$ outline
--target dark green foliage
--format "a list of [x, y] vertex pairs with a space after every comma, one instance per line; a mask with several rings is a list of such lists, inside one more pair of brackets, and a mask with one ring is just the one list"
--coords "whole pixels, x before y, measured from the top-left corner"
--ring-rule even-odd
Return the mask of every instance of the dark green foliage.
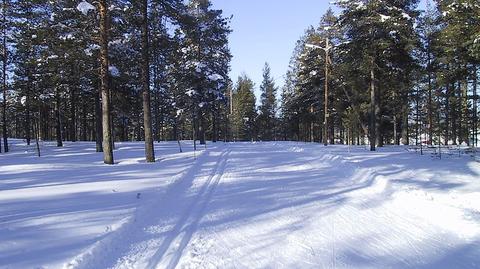
[[[12, 2], [14, 22], [10, 42], [13, 51], [11, 68], [14, 73], [11, 97], [9, 134], [14, 137], [25, 138], [29, 141], [37, 135], [44, 140], [56, 140], [60, 147], [63, 140], [97, 140], [97, 150], [101, 151], [101, 138], [102, 128], [99, 93], [99, 19], [97, 2], [87, 0], [94, 8], [82, 12], [76, 7], [83, 1], [71, 0], [50, 1], [42, 0], [29, 1], [17, 0]], [[227, 100], [225, 93], [230, 82], [228, 75], [231, 56], [228, 46], [229, 19], [223, 17], [221, 10], [213, 10], [209, 1], [192, 1], [188, 4], [178, 0], [159, 1], [149, 0], [148, 4], [149, 60], [149, 86], [151, 94], [152, 130], [155, 140], [192, 138], [192, 124], [203, 130], [205, 134], [196, 138], [215, 140], [227, 131], [223, 130]], [[141, 31], [142, 15], [139, 1], [109, 0], [109, 30], [108, 34], [109, 64], [109, 86], [110, 90], [112, 134], [115, 141], [144, 140], [142, 102], [142, 60]]]

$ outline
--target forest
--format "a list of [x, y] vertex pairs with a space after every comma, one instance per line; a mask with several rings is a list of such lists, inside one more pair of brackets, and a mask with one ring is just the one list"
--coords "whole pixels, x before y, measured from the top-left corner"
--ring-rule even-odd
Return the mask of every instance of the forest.
[[478, 93], [480, 61], [480, 0], [177, 0], [0, 0], [0, 269], [49, 268], [77, 269], [174, 268], [248, 268], [308, 269], [331, 268], [466, 269], [480, 268], [480, 157], [478, 149]]
[[245, 74], [233, 81], [229, 74], [232, 56], [229, 46], [230, 23], [232, 18], [213, 8], [209, 0], [143, 0], [139, 1], [117, 0], [80, 1], [68, 0], [1, 0], [2, 119], [2, 152], [9, 152], [9, 138], [24, 139], [27, 144], [54, 140], [59, 148], [66, 141], [96, 141], [96, 151], [104, 153], [104, 163], [114, 164], [113, 151], [117, 141], [145, 141], [145, 156], [148, 162], [155, 162], [154, 142], [192, 140], [204, 144], [208, 141], [303, 141], [330, 144], [370, 145], [371, 150], [387, 145], [477, 145], [478, 123], [478, 67], [480, 59], [480, 3], [476, 0], [448, 0], [428, 2], [426, 10], [418, 10], [419, 0], [338, 0], [333, 2], [334, 8], [319, 16], [319, 25], [308, 27], [297, 43], [282, 87], [276, 86], [267, 62], [263, 71], [263, 82], [258, 86], [261, 93], [260, 101], [255, 98], [255, 83]]

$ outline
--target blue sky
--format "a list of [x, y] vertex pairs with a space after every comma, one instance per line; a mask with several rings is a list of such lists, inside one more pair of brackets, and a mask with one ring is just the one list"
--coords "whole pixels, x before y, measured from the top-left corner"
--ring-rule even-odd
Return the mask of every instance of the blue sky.
[[233, 31], [230, 37], [230, 47], [233, 55], [231, 77], [235, 82], [240, 74], [244, 72], [255, 82], [257, 89], [262, 80], [262, 71], [265, 61], [271, 65], [272, 75], [278, 85], [283, 85], [283, 76], [287, 69], [296, 42], [309, 25], [317, 25], [321, 17], [329, 7], [329, 0], [298, 0], [294, 1], [272, 0], [211, 0], [214, 8], [223, 10], [226, 16], [233, 15], [231, 27]]
[[231, 77], [235, 83], [238, 76], [244, 72], [255, 82], [257, 90], [262, 80], [262, 71], [265, 61], [270, 64], [273, 78], [278, 86], [283, 85], [283, 77], [286, 72], [296, 42], [310, 25], [317, 26], [321, 17], [329, 7], [329, 0], [212, 0], [213, 7], [224, 11], [225, 16], [233, 15], [231, 26], [233, 32], [230, 37], [230, 46], [233, 57], [232, 64]]

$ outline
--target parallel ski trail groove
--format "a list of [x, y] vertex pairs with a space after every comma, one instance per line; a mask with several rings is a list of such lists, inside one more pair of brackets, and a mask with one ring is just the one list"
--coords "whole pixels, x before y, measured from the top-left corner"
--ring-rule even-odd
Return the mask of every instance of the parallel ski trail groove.
[[[168, 264], [167, 268], [175, 268], [179, 261], [185, 249], [197, 228], [198, 224], [202, 217], [205, 209], [212, 196], [215, 189], [223, 175], [227, 162], [230, 149], [228, 149], [223, 151], [219, 158], [219, 161], [213, 170], [208, 179], [199, 192], [188, 207], [187, 211], [183, 213], [181, 218], [177, 223], [171, 233], [162, 243], [162, 244], [150, 260], [146, 268], [152, 269], [156, 268], [160, 264], [167, 253], [172, 253], [173, 256]], [[180, 244], [177, 246], [172, 246], [172, 242], [179, 237], [181, 238]], [[172, 251], [168, 251], [172, 248]]]
[[[123, 268], [125, 260], [122, 259], [126, 258], [131, 262], [128, 258], [131, 247], [142, 241], [142, 234], [146, 228], [156, 224], [162, 220], [157, 218], [151, 219], [144, 219], [151, 210], [156, 210], [156, 207], [152, 207], [153, 203], [139, 209], [128, 223], [124, 224], [120, 229], [107, 236], [104, 240], [100, 241], [90, 250], [77, 256], [71, 263], [65, 265], [66, 268], [79, 269], [79, 268], [90, 269], [98, 268], [99, 265], [106, 268]], [[155, 251], [155, 258], [157, 254], [162, 253], [157, 263], [160, 262], [163, 255], [168, 250], [171, 243], [178, 237], [178, 233], [181, 233], [186, 222], [192, 214], [194, 208], [205, 192], [218, 171], [222, 172], [226, 164], [226, 160], [225, 156], [229, 153], [230, 149], [221, 149], [221, 154], [217, 157], [213, 157], [218, 161], [213, 170], [209, 175], [207, 180], [202, 186], [191, 203], [186, 208], [169, 236], [163, 240], [160, 249]], [[198, 157], [195, 164], [194, 164], [180, 175], [165, 192], [161, 193], [162, 197], [154, 202], [161, 206], [175, 199], [178, 194], [190, 189], [196, 175], [212, 156], [210, 155], [213, 151], [208, 151], [204, 152], [199, 159]], [[147, 268], [155, 268], [156, 264], [152, 263], [152, 258], [145, 257], [149, 265]], [[104, 251], [111, 254], [107, 255], [102, 255]], [[108, 257], [115, 252], [118, 252], [112, 257]], [[134, 259], [134, 263], [142, 261]], [[218, 169], [222, 166], [222, 170]], [[117, 263], [122, 260], [124, 262]]]

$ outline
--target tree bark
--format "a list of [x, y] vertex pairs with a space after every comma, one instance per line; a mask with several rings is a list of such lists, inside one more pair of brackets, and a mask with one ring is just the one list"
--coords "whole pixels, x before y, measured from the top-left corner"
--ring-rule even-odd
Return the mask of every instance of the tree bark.
[[[433, 111], [432, 90], [432, 80], [431, 59], [431, 55], [430, 50], [427, 52], [428, 56], [428, 71], [427, 69], [428, 75], [428, 126], [428, 132], [429, 136], [428, 143], [430, 145], [432, 145], [433, 135]], [[430, 49], [430, 44], [428, 44], [428, 48]]]
[[324, 104], [324, 125], [323, 142], [324, 146], [328, 146], [328, 127], [329, 129], [328, 121], [329, 117], [328, 104], [328, 96], [329, 98], [328, 89], [328, 80], [329, 70], [328, 66], [329, 56], [329, 48], [328, 50], [329, 44], [329, 40], [327, 37], [326, 41], [325, 54], [326, 52], [325, 59], [325, 75]]
[[8, 142], [7, 119], [6, 115], [7, 111], [7, 73], [8, 55], [7, 40], [6, 35], [7, 37], [6, 27], [7, 23], [6, 20], [7, 0], [3, 0], [3, 39], [2, 43], [3, 49], [3, 63], [2, 74], [3, 96], [2, 116], [3, 126], [3, 135], [4, 151], [9, 152]]
[[56, 135], [57, 147], [63, 147], [62, 135], [61, 131], [61, 127], [60, 108], [60, 97], [59, 93], [58, 88], [55, 88], [55, 113], [56, 125], [55, 123]]
[[110, 119], [110, 98], [108, 81], [109, 75], [108, 37], [108, 13], [107, 0], [99, 0], [100, 26], [100, 72], [102, 104], [102, 114], [103, 136], [103, 142], [104, 164], [114, 164], [112, 142], [112, 137]]
[[[74, 86], [71, 85], [70, 88], [70, 126], [69, 131], [70, 135], [70, 139], [72, 142], [76, 142], [77, 140], [76, 129], [77, 131], [76, 120], [77, 122], [76, 115], [76, 99]], [[74, 72], [72, 72], [72, 75], [74, 75]]]
[[447, 145], [449, 144], [450, 136], [450, 94], [450, 87], [448, 83], [446, 86], [446, 101], [445, 105], [446, 115], [445, 128], [444, 126], [445, 134], [445, 139], [444, 144]]
[[370, 142], [370, 150], [375, 152], [376, 148], [376, 133], [377, 125], [376, 121], [377, 115], [377, 111], [375, 87], [375, 76], [373, 67], [374, 63], [373, 59], [371, 64], [372, 64], [370, 72], [370, 129], [370, 136], [369, 134]]
[[215, 143], [216, 143], [218, 139], [217, 120], [217, 112], [215, 109], [212, 113], [212, 129], [213, 127], [212, 142]]
[[203, 113], [200, 108], [199, 112], [199, 116], [198, 133], [199, 137], [198, 137], [200, 141], [200, 145], [204, 145], [206, 144], [205, 137], [205, 121]]
[[102, 136], [103, 135], [102, 122], [101, 108], [100, 93], [101, 92], [97, 91], [94, 96], [95, 100], [95, 132], [96, 148], [96, 152], [103, 152], [102, 141], [103, 141]]
[[149, 44], [148, 21], [148, 0], [142, 0], [142, 67], [142, 76], [143, 98], [144, 125], [145, 139], [145, 154], [147, 162], [155, 162], [155, 158], [153, 141], [152, 128], [151, 110], [150, 89], [149, 62]]
[[478, 79], [477, 72], [477, 68], [478, 67], [474, 66], [473, 83], [473, 131], [473, 146], [477, 147], [478, 143], [477, 139], [478, 137], [477, 133], [478, 129], [478, 121], [477, 94], [477, 87]]
[[25, 128], [25, 136], [27, 144], [28, 145], [30, 145], [31, 141], [31, 122], [30, 103], [30, 89], [27, 90], [26, 101], [26, 105], [25, 109], [26, 109]]
[[82, 102], [82, 120], [81, 137], [81, 141], [87, 141], [87, 128], [88, 124], [87, 117], [87, 106], [86, 102]]
[[408, 119], [409, 111], [409, 107], [408, 105], [404, 105], [403, 111], [403, 115], [402, 132], [402, 144], [405, 145], [409, 145], [410, 141], [409, 140], [410, 133], [409, 135], [409, 126]]

